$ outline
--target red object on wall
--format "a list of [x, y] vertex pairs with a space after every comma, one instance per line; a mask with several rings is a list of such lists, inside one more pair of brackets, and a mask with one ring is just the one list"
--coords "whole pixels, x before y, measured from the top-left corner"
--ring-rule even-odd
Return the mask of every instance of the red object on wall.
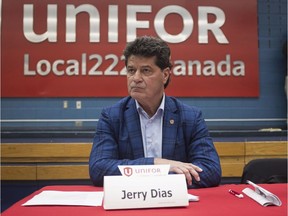
[[18, 0], [2, 0], [2, 6], [1, 82], [2, 88], [2, 97], [121, 97], [127, 95], [125, 70], [122, 52], [127, 42], [141, 35], [151, 35], [160, 37], [168, 43], [172, 51], [172, 59], [174, 66], [172, 73], [172, 81], [166, 91], [167, 95], [187, 97], [259, 97], [257, 10], [257, 0], [234, 1], [218, 0], [206, 0], [184, 1], [167, 0], [163, 1], [143, 0], [136, 1], [126, 0], [95, 1], [89, 0], [84, 1], [70, 0], [56, 1]]

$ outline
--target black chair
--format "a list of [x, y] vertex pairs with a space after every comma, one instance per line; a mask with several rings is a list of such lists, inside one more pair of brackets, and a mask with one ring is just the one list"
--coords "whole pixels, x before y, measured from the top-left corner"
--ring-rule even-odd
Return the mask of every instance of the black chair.
[[255, 159], [249, 162], [244, 168], [241, 180], [242, 185], [243, 184], [248, 183], [245, 181], [249, 180], [256, 184], [263, 183], [287, 183], [287, 158], [271, 158], [267, 159]]

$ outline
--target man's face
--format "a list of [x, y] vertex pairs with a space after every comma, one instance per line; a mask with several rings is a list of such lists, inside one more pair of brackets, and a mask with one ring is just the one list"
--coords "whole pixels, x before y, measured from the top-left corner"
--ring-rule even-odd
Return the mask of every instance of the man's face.
[[162, 71], [155, 63], [155, 57], [149, 57], [135, 56], [133, 55], [128, 58], [127, 65], [127, 77], [128, 91], [131, 97], [137, 100], [140, 104], [145, 105], [151, 103], [155, 103], [162, 98], [164, 90], [164, 85], [168, 79], [171, 69], [167, 68]]

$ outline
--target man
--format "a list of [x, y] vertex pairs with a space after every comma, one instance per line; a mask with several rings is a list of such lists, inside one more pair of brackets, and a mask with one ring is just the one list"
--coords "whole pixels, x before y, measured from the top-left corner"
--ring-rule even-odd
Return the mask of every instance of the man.
[[103, 186], [103, 177], [106, 175], [121, 175], [117, 165], [149, 165], [170, 164], [170, 173], [181, 174], [185, 174], [187, 182], [188, 188], [207, 187], [216, 186], [220, 183], [221, 177], [221, 169], [218, 155], [209, 134], [200, 110], [194, 107], [187, 106], [175, 98], [165, 95], [164, 90], [169, 84], [172, 65], [170, 58], [170, 49], [166, 43], [160, 39], [148, 36], [138, 37], [135, 41], [129, 43], [124, 51], [125, 63], [127, 70], [127, 81], [129, 96], [122, 99], [114, 105], [103, 110], [97, 126], [97, 131], [95, 135], [90, 157], [89, 166], [90, 176], [94, 185]]

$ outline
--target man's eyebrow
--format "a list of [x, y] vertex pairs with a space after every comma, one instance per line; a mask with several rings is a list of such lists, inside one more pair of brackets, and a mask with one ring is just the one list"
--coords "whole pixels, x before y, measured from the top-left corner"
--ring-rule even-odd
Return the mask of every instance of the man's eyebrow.
[[[150, 65], [144, 65], [140, 66], [140, 68], [152, 68], [152, 66]], [[127, 68], [135, 68], [135, 66], [131, 65], [127, 65]]]
[[140, 67], [142, 68], [146, 68], [147, 67], [152, 68], [152, 66], [150, 65], [144, 65]]

